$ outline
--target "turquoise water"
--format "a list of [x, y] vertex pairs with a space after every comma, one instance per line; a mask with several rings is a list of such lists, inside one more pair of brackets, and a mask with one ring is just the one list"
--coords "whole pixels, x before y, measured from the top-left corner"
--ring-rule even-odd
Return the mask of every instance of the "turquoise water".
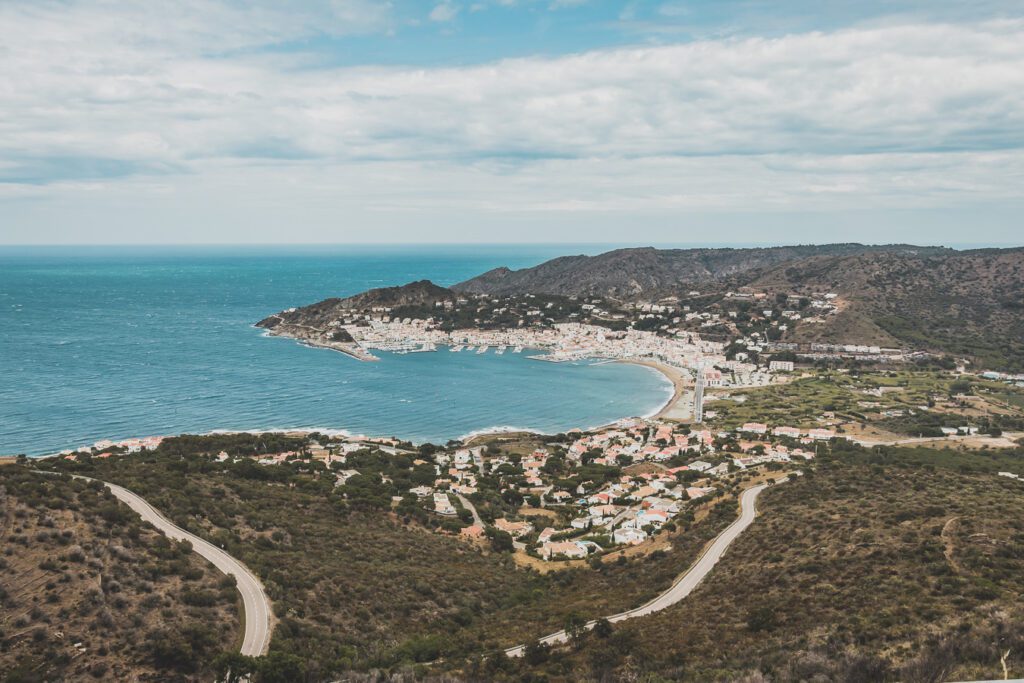
[[133, 248], [0, 248], [0, 453], [44, 454], [109, 438], [215, 430], [316, 427], [439, 442], [478, 430], [504, 426], [552, 432], [595, 425], [656, 410], [671, 392], [665, 379], [647, 368], [619, 364], [579, 365], [541, 363], [517, 354], [424, 353], [403, 355], [383, 354], [380, 363], [361, 363], [336, 352], [306, 347], [287, 339], [265, 337], [252, 323], [280, 309], [426, 277], [446, 286], [497, 266], [525, 267], [564, 253], [596, 253], [608, 247], [518, 246], [479, 247]]

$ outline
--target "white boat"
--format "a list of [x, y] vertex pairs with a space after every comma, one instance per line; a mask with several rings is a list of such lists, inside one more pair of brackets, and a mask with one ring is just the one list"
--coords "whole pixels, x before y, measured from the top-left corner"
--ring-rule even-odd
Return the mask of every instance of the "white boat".
[[456, 345], [458, 346], [453, 346], [449, 348], [450, 353], [451, 352], [461, 352], [465, 346], [461, 345]]
[[503, 345], [502, 345], [498, 347], [497, 346], [496, 355], [500, 355], [505, 353], [507, 347]]
[[482, 354], [486, 353], [489, 349], [489, 345], [483, 345], [477, 350], [477, 354]]
[[524, 347], [520, 345], [518, 345], [513, 349], [514, 353], [520, 353], [522, 352]]
[[472, 345], [470, 345], [466, 347], [466, 350], [471, 352], [475, 350], [476, 347]]

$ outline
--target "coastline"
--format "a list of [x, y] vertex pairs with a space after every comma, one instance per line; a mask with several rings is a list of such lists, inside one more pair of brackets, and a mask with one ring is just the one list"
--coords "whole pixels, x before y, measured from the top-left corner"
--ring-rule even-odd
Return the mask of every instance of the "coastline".
[[[245, 425], [192, 429], [165, 428], [162, 433], [172, 434], [185, 433], [213, 434], [236, 433], [302, 433], [319, 432], [348, 439], [356, 435], [351, 428], [318, 426], [316, 422], [284, 425], [262, 426]], [[616, 359], [609, 362], [629, 363], [649, 368], [658, 373], [671, 383], [670, 394], [658, 408], [648, 409], [644, 413], [632, 416], [647, 419], [659, 419], [669, 413], [685, 394], [687, 384], [679, 370], [661, 363], [646, 359]], [[467, 431], [455, 437], [462, 441], [473, 442], [487, 438], [531, 434], [537, 436], [551, 435], [557, 432], [515, 423], [500, 423]], [[299, 338], [276, 334], [269, 330], [263, 330], [262, 336], [283, 339], [308, 347], [340, 352], [352, 356], [333, 345], [322, 344]], [[587, 431], [609, 427], [629, 415], [612, 421], [589, 424], [584, 420], [573, 427]], [[59, 452], [49, 451], [30, 455], [34, 459], [60, 456]], [[419, 443], [416, 439], [392, 434], [392, 438]], [[132, 434], [103, 438], [133, 438]], [[652, 392], [643, 392], [643, 395], [650, 396]], [[362, 434], [358, 434], [364, 438], [374, 438]], [[525, 347], [533, 350], [537, 347]]]
[[650, 419], [660, 419], [669, 418], [679, 402], [685, 396], [688, 385], [687, 381], [678, 369], [654, 360], [642, 359], [619, 359], [614, 362], [634, 364], [653, 369], [663, 375], [672, 383], [673, 393], [663, 406], [652, 415], [646, 416]]

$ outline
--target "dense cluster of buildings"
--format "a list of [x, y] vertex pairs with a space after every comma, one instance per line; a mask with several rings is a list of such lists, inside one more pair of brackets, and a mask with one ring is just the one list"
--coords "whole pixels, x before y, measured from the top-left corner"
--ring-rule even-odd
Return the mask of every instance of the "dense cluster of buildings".
[[[767, 463], [783, 463], [814, 458], [812, 452], [767, 438], [756, 442], [739, 439], [739, 433], [696, 430], [660, 421], [633, 419], [594, 432], [576, 432], [572, 441], [538, 448], [524, 456], [488, 455], [483, 447], [461, 449], [433, 456], [438, 477], [433, 486], [424, 486], [412, 491], [441, 516], [457, 513], [448, 494], [473, 497], [478, 475], [499, 479], [502, 493], [509, 489], [543, 509], [545, 515], [509, 515], [493, 520], [494, 529], [511, 535], [519, 551], [534, 554], [546, 560], [581, 558], [618, 547], [641, 544], [695, 504], [719, 492], [721, 479], [737, 471]], [[593, 464], [618, 468], [620, 474], [609, 480], [593, 478], [568, 486], [581, 478], [577, 475]], [[485, 534], [479, 520], [462, 530], [463, 537], [478, 538]], [[806, 442], [809, 437], [797, 433], [795, 442]], [[558, 460], [556, 468], [547, 467], [552, 457]], [[778, 436], [790, 436], [783, 427]]]

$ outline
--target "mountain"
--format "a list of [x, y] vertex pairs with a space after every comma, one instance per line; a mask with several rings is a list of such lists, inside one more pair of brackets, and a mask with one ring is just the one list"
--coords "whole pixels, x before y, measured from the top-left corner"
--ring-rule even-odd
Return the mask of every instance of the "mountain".
[[429, 280], [420, 280], [401, 286], [372, 289], [353, 296], [338, 300], [338, 304], [345, 308], [357, 310], [381, 306], [393, 308], [397, 307], [431, 305], [438, 301], [453, 300], [457, 297], [448, 289], [435, 284]]
[[433, 307], [437, 301], [454, 301], [456, 296], [451, 290], [437, 285], [428, 280], [420, 280], [400, 286], [373, 289], [345, 298], [331, 298], [303, 307], [282, 312], [268, 317], [256, 323], [257, 327], [272, 329], [280, 327], [295, 326], [311, 328], [325, 328], [333, 321], [338, 319], [342, 311], [369, 311], [375, 308], [387, 308], [391, 309]]
[[831, 245], [743, 249], [622, 249], [595, 256], [564, 256], [518, 272], [501, 267], [452, 287], [456, 292], [501, 295], [532, 293], [605, 297], [622, 300], [684, 295], [692, 288], [721, 296], [725, 291], [746, 288], [771, 294], [807, 294], [832, 292], [838, 295], [839, 308], [821, 324], [799, 325], [787, 335], [786, 340], [907, 347], [975, 358], [979, 363], [1011, 369], [1024, 369], [1024, 248], [957, 251], [949, 248], [890, 245], [835, 244]]
[[794, 336], [800, 340], [897, 345], [934, 350], [960, 356], [970, 356], [1009, 367], [1024, 367], [1024, 248], [919, 254], [891, 253], [866, 253], [848, 256], [817, 257], [784, 264], [757, 272], [744, 283], [753, 290], [786, 293], [836, 292], [842, 304], [825, 325], [799, 325]]
[[800, 259], [823, 256], [838, 256], [867, 253], [922, 255], [952, 252], [942, 247], [920, 247], [908, 245], [869, 246], [858, 244], [832, 244], [761, 248], [671, 249], [640, 248], [620, 249], [594, 256], [568, 256], [553, 259], [534, 267], [515, 271], [505, 268], [497, 268], [452, 287], [456, 292], [501, 295], [529, 293], [540, 294], [596, 296], [626, 299], [717, 281]]
[[[523, 270], [495, 269], [447, 289], [424, 279], [399, 287], [375, 289], [344, 299], [334, 298], [271, 316], [257, 325], [311, 342], [346, 343], [353, 341], [336, 323], [348, 313], [387, 308], [397, 317], [431, 317], [443, 312], [438, 302], [455, 304], [461, 295], [520, 296], [524, 295], [591, 296], [625, 301], [673, 296], [693, 305], [692, 310], [724, 314], [737, 306], [724, 296], [729, 291], [759, 292], [776, 302], [794, 294], [811, 298], [824, 293], [835, 293], [836, 310], [818, 323], [790, 325], [782, 340], [903, 347], [972, 358], [982, 366], [1013, 370], [1024, 369], [1024, 248], [957, 251], [949, 248], [894, 245], [833, 244], [829, 245], [741, 249], [619, 249], [595, 256], [565, 256]], [[445, 313], [454, 327], [481, 324], [476, 303]], [[691, 288], [703, 292], [700, 301], [688, 301]]]

